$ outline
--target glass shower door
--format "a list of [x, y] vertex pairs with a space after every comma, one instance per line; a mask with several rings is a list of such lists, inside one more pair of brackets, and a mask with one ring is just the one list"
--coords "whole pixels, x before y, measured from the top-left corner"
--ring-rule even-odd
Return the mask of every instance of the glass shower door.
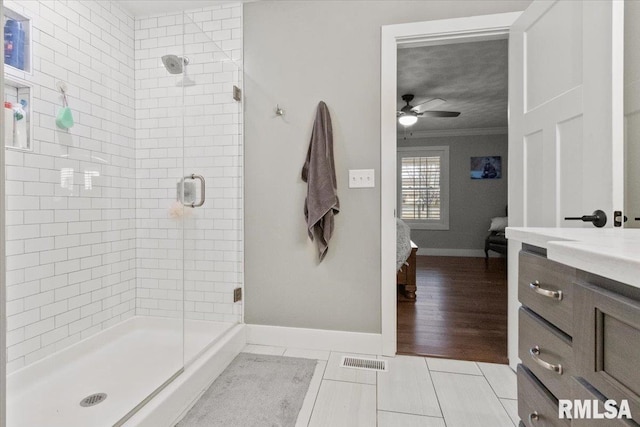
[[[136, 123], [135, 145], [136, 225], [135, 233], [136, 265], [136, 320], [142, 326], [136, 330], [136, 339], [146, 344], [142, 362], [135, 370], [156, 372], [140, 385], [145, 390], [129, 402], [130, 412], [118, 422], [125, 421], [184, 371], [184, 262], [185, 210], [178, 192], [184, 179], [184, 100], [180, 66], [185, 38], [182, 12], [164, 17], [167, 23], [174, 22], [175, 35], [161, 49], [156, 46], [158, 34], [142, 29], [156, 22], [156, 17], [141, 18], [136, 31], [135, 67], [136, 95], [135, 109]], [[168, 28], [159, 28], [158, 32], [168, 32]], [[137, 382], [125, 379], [130, 385]]]
[[227, 41], [227, 51], [220, 47], [226, 42], [216, 39], [220, 32], [212, 30], [211, 19], [215, 15], [215, 11], [184, 13], [184, 69], [181, 80], [184, 103], [184, 188], [185, 204], [183, 221], [184, 229], [184, 267], [185, 365], [204, 351], [226, 331], [241, 320], [241, 302], [234, 302], [234, 289], [239, 288], [241, 283], [241, 179], [240, 110], [239, 93], [241, 70], [233, 58], [233, 42]]

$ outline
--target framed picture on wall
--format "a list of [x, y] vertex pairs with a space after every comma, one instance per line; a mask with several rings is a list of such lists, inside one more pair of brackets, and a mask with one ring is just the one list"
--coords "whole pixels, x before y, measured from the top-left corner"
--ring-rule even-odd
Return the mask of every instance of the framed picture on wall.
[[502, 174], [501, 167], [501, 156], [486, 156], [482, 157], [470, 157], [470, 175], [471, 179], [500, 179]]

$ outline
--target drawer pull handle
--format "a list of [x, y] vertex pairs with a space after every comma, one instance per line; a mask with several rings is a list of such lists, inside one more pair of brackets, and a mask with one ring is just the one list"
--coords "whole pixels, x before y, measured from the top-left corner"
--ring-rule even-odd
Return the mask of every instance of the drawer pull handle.
[[528, 419], [529, 417], [529, 423], [531, 424], [539, 419], [539, 415], [538, 415], [537, 411], [533, 411], [535, 412], [530, 413]]
[[542, 288], [537, 280], [530, 283], [529, 286], [533, 291], [543, 296], [559, 300], [560, 301], [563, 297], [563, 293], [561, 290], [555, 291]]
[[556, 365], [552, 364], [540, 359], [540, 349], [538, 345], [534, 347], [529, 349], [529, 353], [531, 357], [537, 364], [545, 369], [558, 373], [560, 375], [562, 375], [563, 371], [562, 365], [558, 364]]

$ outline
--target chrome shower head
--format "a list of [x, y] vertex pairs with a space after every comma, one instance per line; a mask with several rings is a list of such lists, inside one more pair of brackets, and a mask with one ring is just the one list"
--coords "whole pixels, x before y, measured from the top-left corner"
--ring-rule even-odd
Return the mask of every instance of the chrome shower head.
[[162, 61], [165, 67], [169, 73], [174, 74], [179, 74], [183, 72], [183, 66], [187, 66], [190, 60], [186, 57], [182, 57], [172, 54], [162, 56]]

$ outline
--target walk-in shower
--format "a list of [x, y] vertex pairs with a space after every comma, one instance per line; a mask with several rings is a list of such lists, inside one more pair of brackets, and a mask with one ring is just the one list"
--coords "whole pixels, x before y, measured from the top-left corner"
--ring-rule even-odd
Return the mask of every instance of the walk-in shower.
[[[242, 187], [241, 104], [233, 98], [233, 86], [241, 87], [241, 5], [230, 4], [191, 11], [135, 18], [116, 0], [70, 0], [65, 2], [5, 0], [5, 15], [27, 17], [31, 34], [31, 71], [8, 69], [6, 79], [19, 83], [21, 92], [4, 94], [20, 97], [29, 90], [32, 98], [25, 111], [33, 126], [29, 145], [6, 148], [7, 298], [7, 426], [92, 427], [128, 425], [168, 426], [234, 352], [223, 346], [241, 335], [242, 301], [234, 302], [234, 289], [242, 287]], [[64, 83], [66, 98], [75, 123], [68, 129], [57, 128], [55, 120], [63, 101], [59, 83]], [[163, 416], [145, 413], [154, 406]], [[166, 397], [169, 389], [178, 400]]]

